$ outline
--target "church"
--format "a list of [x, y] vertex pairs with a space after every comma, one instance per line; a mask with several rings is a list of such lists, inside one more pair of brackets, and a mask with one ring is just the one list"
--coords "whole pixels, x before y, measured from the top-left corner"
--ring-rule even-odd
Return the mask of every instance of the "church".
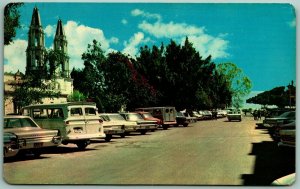
[[[69, 63], [69, 58], [59, 58], [59, 62], [55, 62], [55, 69], [51, 73], [51, 79], [48, 78], [46, 73], [50, 66], [46, 59], [45, 36], [40, 17], [39, 11], [37, 7], [34, 7], [31, 22], [29, 27], [28, 36], [28, 45], [26, 51], [26, 68], [25, 75], [38, 74], [40, 75], [43, 82], [49, 86], [49, 90], [55, 91], [59, 91], [61, 95], [59, 98], [52, 99], [48, 98], [42, 99], [43, 103], [54, 103], [65, 102], [67, 101], [67, 97], [73, 93], [73, 81], [70, 76]], [[16, 85], [21, 82], [20, 78], [22, 74], [18, 71], [14, 74], [4, 74], [4, 92], [5, 96], [4, 100], [5, 105], [4, 114], [17, 113], [18, 111], [14, 105], [11, 95]], [[53, 43], [53, 50], [62, 52], [67, 56], [67, 46], [68, 44], [61, 19], [59, 19], [57, 23], [56, 31]]]

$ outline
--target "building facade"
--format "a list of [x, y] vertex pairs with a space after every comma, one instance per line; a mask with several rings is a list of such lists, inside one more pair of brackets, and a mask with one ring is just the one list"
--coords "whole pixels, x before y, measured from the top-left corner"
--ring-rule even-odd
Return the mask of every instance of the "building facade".
[[[26, 51], [26, 66], [25, 77], [30, 75], [34, 75], [38, 74], [43, 82], [48, 85], [48, 90], [52, 90], [61, 94], [59, 98], [52, 99], [48, 98], [42, 99], [43, 103], [50, 103], [65, 102], [67, 101], [67, 97], [73, 93], [73, 81], [70, 77], [69, 62], [67, 48], [68, 43], [66, 37], [61, 19], [58, 20], [57, 25], [55, 37], [53, 43], [53, 51], [64, 57], [59, 58], [59, 59], [52, 62], [52, 65], [56, 65], [51, 67], [50, 63], [46, 59], [47, 51], [45, 47], [45, 36], [40, 17], [39, 11], [37, 7], [34, 7], [31, 22], [29, 27], [28, 36], [28, 45]], [[4, 101], [4, 113], [7, 114], [13, 113], [17, 113], [18, 111], [14, 105], [14, 100], [12, 96], [13, 91], [22, 81], [22, 75], [19, 71], [14, 74], [4, 74], [4, 92], [5, 96]], [[53, 69], [49, 73], [49, 69]]]

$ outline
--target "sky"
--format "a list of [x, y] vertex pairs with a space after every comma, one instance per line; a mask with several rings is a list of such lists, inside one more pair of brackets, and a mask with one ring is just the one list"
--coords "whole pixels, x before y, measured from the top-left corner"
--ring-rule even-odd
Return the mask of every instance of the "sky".
[[45, 35], [45, 45], [48, 49], [52, 48], [58, 18], [62, 20], [68, 43], [68, 54], [70, 58], [70, 68], [83, 68], [83, 62], [80, 55], [87, 50], [87, 46], [94, 39], [100, 42], [105, 53], [120, 51], [133, 57], [139, 54], [139, 48], [146, 45], [150, 47], [164, 43], [165, 46], [169, 44], [171, 39], [181, 45], [187, 36], [190, 41], [203, 58], [212, 55], [212, 61], [217, 64], [231, 62], [237, 65], [252, 82], [252, 91], [256, 92], [270, 90], [275, 87], [288, 85], [292, 80], [296, 81], [296, 22], [294, 6], [287, 4], [259, 4], [249, 3], [227, 4], [213, 3], [209, 4], [201, 3], [55, 3], [27, 2], [20, 9], [22, 27], [17, 30], [17, 34], [13, 44], [4, 47], [4, 72], [15, 72], [19, 70], [25, 74], [28, 31], [34, 6], [39, 9], [40, 16]]

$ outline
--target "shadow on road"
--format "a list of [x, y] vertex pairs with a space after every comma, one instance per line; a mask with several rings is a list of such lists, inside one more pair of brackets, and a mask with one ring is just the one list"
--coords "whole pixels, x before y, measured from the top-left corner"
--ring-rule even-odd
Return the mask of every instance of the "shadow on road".
[[275, 180], [281, 177], [295, 172], [295, 149], [291, 148], [282, 148], [282, 149], [278, 147], [276, 142], [272, 141], [266, 141], [259, 143], [253, 143], [252, 152], [248, 155], [255, 156], [255, 165], [253, 169], [253, 174], [244, 174], [240, 176], [244, 181], [243, 185], [254, 186], [267, 186], [271, 184]]

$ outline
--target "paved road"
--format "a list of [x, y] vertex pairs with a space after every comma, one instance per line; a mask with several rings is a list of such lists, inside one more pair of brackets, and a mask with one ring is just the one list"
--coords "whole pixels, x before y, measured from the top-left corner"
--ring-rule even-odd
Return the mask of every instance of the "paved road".
[[255, 128], [255, 121], [250, 118], [244, 118], [242, 122], [229, 122], [224, 118], [219, 120], [202, 121], [191, 124], [187, 128], [181, 127], [175, 127], [168, 130], [161, 130], [143, 135], [131, 135], [123, 139], [117, 137], [108, 143], [101, 140], [95, 141], [84, 151], [78, 151], [75, 145], [60, 146], [47, 152], [38, 159], [26, 158], [5, 162], [3, 166], [3, 176], [8, 183], [19, 184], [133, 184], [154, 185], [158, 184], [169, 185], [267, 185], [273, 180], [279, 177], [295, 171], [295, 160], [293, 151], [283, 152], [279, 151], [277, 147], [266, 130]]

